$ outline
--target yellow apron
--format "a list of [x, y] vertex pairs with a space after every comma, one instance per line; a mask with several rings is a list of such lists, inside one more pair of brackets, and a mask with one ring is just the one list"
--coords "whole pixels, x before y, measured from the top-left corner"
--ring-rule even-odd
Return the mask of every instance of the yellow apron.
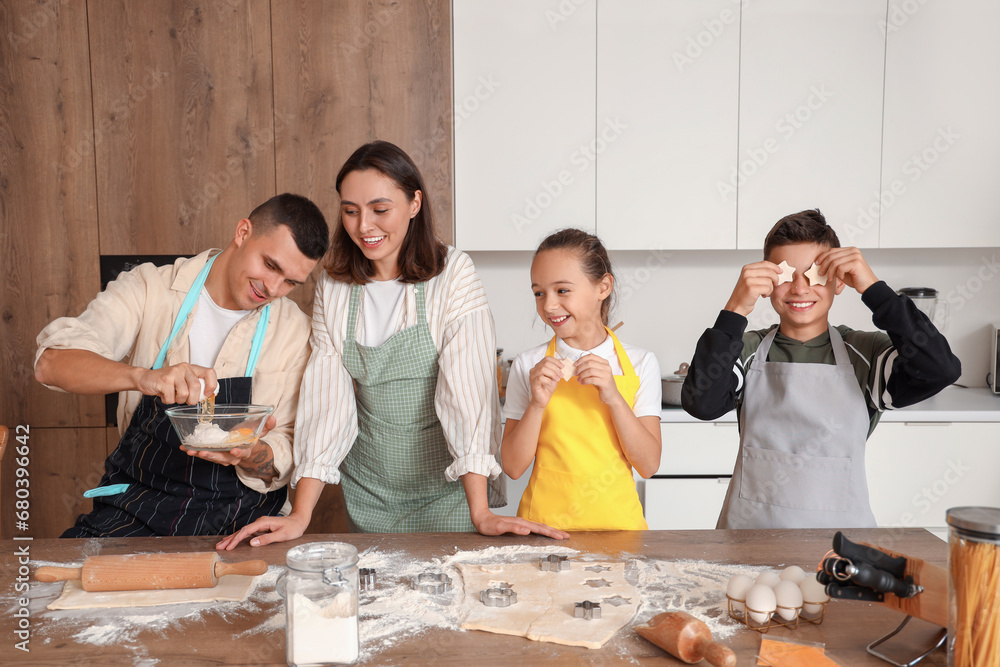
[[[517, 516], [565, 530], [647, 530], [632, 474], [632, 468], [624, 454], [608, 407], [601, 401], [596, 387], [580, 384], [575, 377], [568, 381], [560, 379], [543, 414], [532, 473], [518, 508]], [[608, 330], [624, 375], [614, 377], [617, 388], [631, 409], [639, 386], [639, 378], [617, 337]], [[556, 341], [555, 336], [547, 347], [546, 356], [554, 356]]]

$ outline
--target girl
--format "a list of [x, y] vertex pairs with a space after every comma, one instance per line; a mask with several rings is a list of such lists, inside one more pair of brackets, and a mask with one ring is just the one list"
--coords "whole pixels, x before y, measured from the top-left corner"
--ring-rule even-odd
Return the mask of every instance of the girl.
[[495, 370], [495, 331], [484, 289], [469, 256], [436, 239], [427, 193], [417, 167], [399, 147], [381, 140], [360, 147], [341, 168], [335, 183], [341, 199], [340, 218], [324, 273], [318, 279], [313, 318], [312, 353], [303, 377], [295, 428], [295, 496], [292, 514], [255, 522], [216, 545], [229, 550], [252, 534], [251, 546], [300, 537], [308, 525], [324, 484], [341, 484], [350, 520], [361, 532], [410, 532], [477, 531], [488, 535], [536, 532], [560, 539], [568, 534], [519, 518], [498, 516], [489, 508], [502, 503], [496, 433], [500, 423]]
[[566, 530], [632, 530], [647, 529], [632, 474], [634, 467], [644, 479], [652, 476], [659, 467], [661, 447], [659, 420], [661, 405], [660, 370], [653, 353], [622, 344], [607, 327], [615, 280], [606, 249], [597, 237], [575, 228], [553, 233], [541, 243], [532, 261], [531, 278], [538, 316], [556, 333], [550, 342], [518, 354], [513, 363], [505, 402], [506, 425], [502, 442], [503, 471], [517, 480], [534, 460], [534, 468], [516, 514]]

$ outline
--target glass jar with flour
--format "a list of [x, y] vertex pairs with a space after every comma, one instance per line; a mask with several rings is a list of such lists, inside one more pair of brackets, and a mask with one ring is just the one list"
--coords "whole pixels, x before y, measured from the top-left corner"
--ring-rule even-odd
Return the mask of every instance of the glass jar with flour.
[[351, 664], [357, 661], [359, 653], [358, 618], [358, 556], [356, 548], [349, 544], [333, 542], [321, 542], [297, 546], [288, 551], [286, 557], [287, 571], [279, 582], [278, 588], [285, 598], [287, 661], [291, 667], [306, 667], [335, 664]]

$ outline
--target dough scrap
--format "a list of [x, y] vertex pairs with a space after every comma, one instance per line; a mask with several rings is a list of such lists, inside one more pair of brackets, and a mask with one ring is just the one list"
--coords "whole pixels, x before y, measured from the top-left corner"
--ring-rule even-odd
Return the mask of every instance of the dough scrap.
[[819, 266], [814, 262], [810, 268], [804, 274], [808, 280], [810, 285], [825, 285], [827, 282], [827, 275], [819, 273]]
[[219, 579], [219, 584], [211, 588], [90, 592], [83, 590], [80, 580], [66, 580], [61, 596], [47, 606], [49, 610], [124, 607], [146, 607], [190, 602], [241, 601], [246, 600], [255, 576], [227, 575]]
[[793, 279], [793, 275], [795, 271], [794, 267], [788, 265], [787, 261], [783, 261], [777, 266], [781, 269], [781, 273], [778, 278], [778, 286], [786, 282], [791, 282]]
[[[639, 607], [640, 595], [636, 588], [624, 579], [624, 563], [593, 563], [608, 569], [597, 573], [580, 562], [572, 562], [570, 569], [557, 572], [541, 570], [537, 563], [510, 563], [501, 565], [498, 573], [496, 565], [458, 564], [464, 586], [463, 610], [467, 614], [461, 628], [526, 637], [531, 640], [591, 648], [600, 648], [633, 618]], [[486, 607], [479, 599], [479, 592], [498, 579], [511, 583], [517, 595], [517, 602], [507, 607]], [[586, 600], [601, 603], [602, 618], [591, 620], [575, 617], [575, 604]], [[602, 580], [599, 589], [589, 584], [591, 580]]]

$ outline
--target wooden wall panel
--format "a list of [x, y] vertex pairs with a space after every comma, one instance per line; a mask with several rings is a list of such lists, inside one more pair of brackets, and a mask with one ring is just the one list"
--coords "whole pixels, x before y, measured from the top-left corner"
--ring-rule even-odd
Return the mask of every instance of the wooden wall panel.
[[[92, 509], [92, 501], [83, 497], [83, 491], [97, 486], [104, 471], [103, 465], [106, 448], [106, 428], [31, 428], [28, 432], [30, 496], [28, 531], [18, 531], [14, 522], [15, 516], [15, 451], [8, 451], [2, 467], [2, 512], [3, 540], [13, 535], [23, 535], [35, 538], [55, 538], [72, 525], [77, 516]], [[12, 439], [8, 446], [8, 450], [15, 450], [19, 445], [12, 430]]]
[[0, 422], [13, 426], [19, 423], [34, 427], [68, 425], [102, 425], [104, 421], [104, 397], [71, 395], [50, 391], [33, 380], [35, 337], [44, 326], [57, 317], [79, 314], [99, 289], [96, 200], [87, 26], [84, 2], [0, 2], [0, 231], [0, 385]]
[[102, 254], [194, 254], [210, 246], [221, 247], [230, 241], [236, 222], [258, 204], [274, 194], [274, 145], [271, 77], [270, 10], [267, 0], [170, 0], [135, 2], [128, 0], [89, 0], [98, 189]]
[[339, 167], [359, 145], [377, 138], [394, 142], [411, 155], [425, 178], [440, 236], [450, 244], [452, 237], [452, 136], [450, 3], [446, 0], [399, 2], [395, 0], [272, 0], [277, 190], [297, 191], [314, 199], [334, 225], [339, 205], [334, 182]]

